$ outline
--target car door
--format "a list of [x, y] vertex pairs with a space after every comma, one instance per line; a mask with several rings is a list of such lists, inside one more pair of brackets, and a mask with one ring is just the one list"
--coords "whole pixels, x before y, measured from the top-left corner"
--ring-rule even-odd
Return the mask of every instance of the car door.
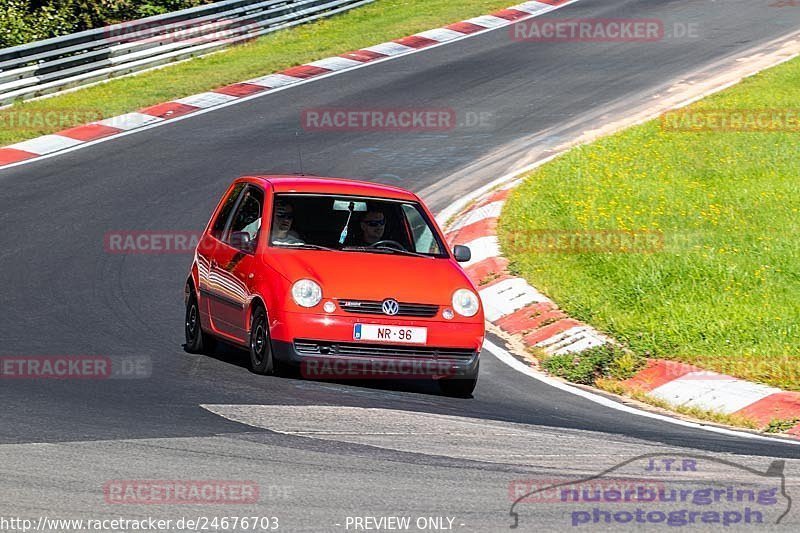
[[211, 326], [214, 331], [218, 329], [211, 312], [211, 301], [216, 292], [215, 281], [211, 274], [211, 266], [218, 261], [217, 255], [222, 245], [222, 241], [230, 223], [234, 211], [246, 184], [238, 183], [229, 188], [221, 203], [214, 219], [209, 226], [209, 230], [204, 233], [197, 249], [197, 262], [200, 299], [199, 304], [202, 323]]
[[213, 294], [209, 301], [212, 320], [217, 330], [244, 343], [248, 340], [246, 313], [250, 299], [255, 273], [255, 253], [257, 240], [260, 234], [260, 226], [264, 202], [264, 191], [254, 184], [248, 184], [243, 191], [230, 220], [210, 267], [210, 277]]

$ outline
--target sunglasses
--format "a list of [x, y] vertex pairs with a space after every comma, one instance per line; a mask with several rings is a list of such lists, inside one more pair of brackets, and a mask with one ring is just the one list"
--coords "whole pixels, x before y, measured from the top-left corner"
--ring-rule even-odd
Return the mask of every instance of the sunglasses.
[[385, 220], [371, 220], [369, 221], [364, 221], [365, 224], [370, 227], [380, 227], [385, 225]]
[[286, 219], [290, 220], [293, 219], [293, 214], [275, 214], [276, 218], [281, 219]]

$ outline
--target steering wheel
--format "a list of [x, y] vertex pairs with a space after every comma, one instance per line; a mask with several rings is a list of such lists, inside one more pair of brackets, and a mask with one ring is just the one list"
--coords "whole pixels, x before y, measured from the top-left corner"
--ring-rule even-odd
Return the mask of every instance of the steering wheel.
[[387, 239], [385, 240], [380, 240], [368, 246], [371, 248], [375, 248], [381, 246], [385, 246], [385, 247], [397, 249], [403, 251], [407, 251], [407, 249], [400, 243], [394, 240]]

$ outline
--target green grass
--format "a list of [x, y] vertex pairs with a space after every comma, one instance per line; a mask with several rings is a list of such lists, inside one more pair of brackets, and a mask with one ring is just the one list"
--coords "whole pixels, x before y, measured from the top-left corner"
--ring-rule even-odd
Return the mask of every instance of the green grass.
[[[791, 390], [800, 389], [800, 133], [665, 132], [659, 119], [573, 150], [532, 173], [512, 195], [504, 209], [499, 228], [501, 243], [515, 270], [555, 300], [567, 312], [618, 338], [638, 355], [678, 360]], [[747, 79], [737, 86], [695, 104], [689, 110], [791, 108], [800, 109], [800, 60], [795, 60]], [[664, 236], [663, 247], [650, 253], [591, 252], [584, 249], [576, 253], [532, 251], [519, 236], [541, 229], [646, 231]]]
[[546, 356], [541, 359], [541, 366], [550, 373], [572, 382], [589, 385], [595, 385], [597, 380], [610, 378], [620, 380], [629, 379], [644, 365], [644, 359], [632, 353], [615, 346], [607, 344], [589, 349], [579, 353], [572, 353]]
[[764, 432], [771, 433], [782, 433], [787, 431], [791, 429], [797, 425], [800, 419], [794, 418], [796, 419], [789, 419], [785, 420], [781, 419], [775, 419], [770, 422]]
[[[380, 43], [494, 11], [514, 4], [506, 0], [471, 0], [467, 2], [455, 2], [451, 0], [379, 0], [374, 3], [331, 18], [274, 33], [226, 51], [131, 77], [118, 79], [74, 92], [36, 101], [20, 102], [0, 113], [25, 112], [27, 116], [36, 117], [43, 113], [53, 116], [64, 110], [82, 118], [94, 112], [109, 117], [260, 76], [301, 64]], [[79, 124], [81, 120], [66, 120], [55, 127], [20, 128], [8, 127], [9, 119], [0, 122], [0, 147]]]

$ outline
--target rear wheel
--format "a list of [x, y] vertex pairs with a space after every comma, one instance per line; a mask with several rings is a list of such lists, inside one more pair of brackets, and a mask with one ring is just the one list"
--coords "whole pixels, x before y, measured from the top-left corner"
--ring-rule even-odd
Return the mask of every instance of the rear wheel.
[[186, 306], [185, 321], [185, 349], [191, 353], [206, 353], [214, 350], [216, 343], [216, 339], [202, 331], [199, 308], [198, 302], [193, 290], [189, 287], [189, 295]]
[[266, 313], [263, 307], [260, 306], [255, 309], [251, 323], [250, 336], [250, 365], [253, 372], [259, 374], [266, 374], [270, 375], [276, 373], [276, 363], [273, 356]]

